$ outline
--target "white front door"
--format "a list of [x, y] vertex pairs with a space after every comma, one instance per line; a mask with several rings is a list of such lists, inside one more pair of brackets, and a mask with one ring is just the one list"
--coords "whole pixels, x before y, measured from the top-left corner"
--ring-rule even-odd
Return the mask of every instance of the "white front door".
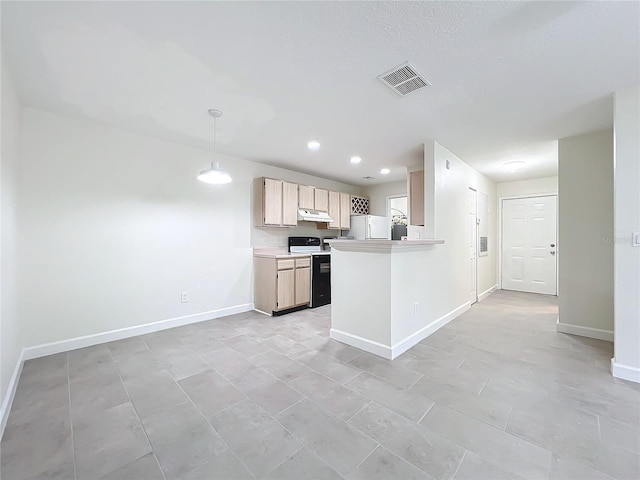
[[477, 302], [477, 193], [474, 189], [469, 189], [469, 231], [470, 277], [471, 281], [470, 298], [470, 303], [473, 304]]
[[557, 250], [556, 225], [556, 206], [557, 196], [549, 196], [502, 200], [502, 289], [535, 293], [557, 295], [556, 279], [556, 254]]

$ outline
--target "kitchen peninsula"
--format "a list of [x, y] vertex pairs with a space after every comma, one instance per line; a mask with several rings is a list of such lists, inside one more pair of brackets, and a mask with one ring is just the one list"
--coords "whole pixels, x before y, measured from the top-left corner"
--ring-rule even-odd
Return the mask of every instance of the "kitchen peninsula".
[[437, 299], [439, 287], [433, 277], [424, 273], [439, 267], [441, 255], [437, 255], [438, 245], [444, 244], [444, 240], [331, 240], [332, 268], [331, 280], [332, 286], [332, 322], [330, 334], [331, 338], [388, 359], [395, 358], [451, 320], [448, 315], [440, 315]]

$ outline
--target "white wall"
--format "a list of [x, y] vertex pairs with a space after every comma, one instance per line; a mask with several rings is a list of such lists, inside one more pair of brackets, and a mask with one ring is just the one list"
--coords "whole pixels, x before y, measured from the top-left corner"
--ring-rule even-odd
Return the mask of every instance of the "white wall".
[[[497, 240], [497, 227], [496, 210], [491, 206], [496, 205], [496, 183], [469, 166], [461, 159], [436, 142], [425, 143], [425, 228], [434, 230], [434, 238], [445, 240], [444, 248], [438, 250], [444, 251], [453, 284], [444, 286], [444, 295], [451, 295], [447, 291], [457, 290], [460, 299], [467, 300], [471, 289], [471, 279], [469, 271], [469, 254], [468, 189], [472, 188], [488, 195], [489, 212], [488, 217], [488, 255], [477, 258], [477, 291], [479, 296], [496, 286]], [[450, 168], [446, 168], [446, 160], [449, 160]], [[430, 226], [430, 218], [435, 220]]]
[[615, 159], [614, 268], [615, 273], [614, 290], [615, 318], [615, 356], [612, 366], [613, 375], [640, 383], [640, 247], [631, 247], [631, 233], [640, 231], [640, 88], [635, 88], [616, 93], [614, 103]]
[[559, 330], [566, 331], [568, 325], [572, 333], [611, 339], [613, 328], [613, 136], [612, 129], [559, 139], [558, 147], [559, 174], [558, 179], [558, 245], [561, 255], [558, 260], [559, 288]]
[[[252, 227], [252, 190], [254, 177], [267, 176], [357, 193], [359, 188], [220, 155], [220, 163], [233, 176], [233, 183], [221, 186], [207, 185], [196, 180], [196, 174], [210, 163], [209, 151], [136, 135], [90, 122], [72, 119], [25, 107], [23, 114], [23, 143], [18, 185], [20, 200], [18, 207], [21, 274], [19, 280], [20, 320], [27, 328], [26, 345], [34, 345], [236, 306], [246, 306], [252, 302], [252, 245], [284, 244], [281, 239], [293, 234], [318, 233], [314, 226], [296, 229], [257, 229]], [[179, 294], [184, 291], [189, 293], [189, 303], [181, 303]]]
[[[459, 158], [437, 143], [432, 141], [424, 144], [425, 191], [425, 228], [432, 229], [437, 240], [444, 240], [444, 244], [422, 247], [403, 242], [403, 246], [390, 247], [352, 246], [348, 243], [333, 245], [332, 286], [336, 288], [332, 303], [332, 337], [388, 358], [398, 355], [469, 308], [472, 282], [469, 249], [469, 188], [487, 194], [489, 205], [496, 205], [496, 184], [470, 167]], [[478, 258], [478, 292], [490, 291], [496, 284], [496, 215], [493, 209], [488, 214], [490, 236], [488, 256]], [[448, 159], [451, 168], [445, 168]]]
[[0, 417], [2, 421], [6, 420], [4, 408], [8, 405], [8, 387], [19, 357], [23, 344], [16, 308], [16, 198], [16, 171], [18, 163], [21, 107], [3, 55], [2, 56], [1, 98], [0, 169], [1, 188], [0, 209], [0, 332], [0, 403], [3, 407]]
[[362, 190], [362, 195], [370, 199], [370, 214], [385, 216], [387, 215], [387, 207], [386, 202], [387, 196], [407, 193], [407, 181], [399, 181], [364, 187]]
[[516, 197], [529, 195], [550, 194], [558, 194], [558, 176], [527, 180], [498, 183], [497, 186], [497, 193], [498, 199], [510, 197]]

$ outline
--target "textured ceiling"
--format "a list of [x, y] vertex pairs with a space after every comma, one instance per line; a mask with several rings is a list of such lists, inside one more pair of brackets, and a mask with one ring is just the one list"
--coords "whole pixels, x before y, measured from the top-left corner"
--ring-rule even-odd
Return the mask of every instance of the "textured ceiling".
[[[2, 46], [25, 104], [76, 117], [87, 117], [135, 132], [210, 148], [211, 122], [206, 110], [214, 106], [225, 113], [218, 123], [218, 152], [361, 185], [405, 178], [405, 166], [421, 162], [423, 141], [434, 139], [485, 174], [499, 181], [549, 176], [557, 173], [556, 138], [612, 126], [612, 92], [640, 83], [640, 3], [634, 2], [67, 2], [2, 2]], [[375, 77], [408, 60], [433, 84], [405, 97], [398, 97]], [[503, 172], [503, 162], [524, 159], [527, 168], [515, 174]], [[309, 153], [305, 144], [314, 138], [322, 143], [319, 152]], [[364, 159], [357, 167], [348, 163], [353, 154]], [[383, 166], [392, 169], [387, 177], [378, 174]]]

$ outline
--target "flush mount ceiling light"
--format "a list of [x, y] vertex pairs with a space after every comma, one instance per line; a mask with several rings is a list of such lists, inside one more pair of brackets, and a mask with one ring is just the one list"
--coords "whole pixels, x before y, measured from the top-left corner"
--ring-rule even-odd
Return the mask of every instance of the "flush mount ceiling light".
[[213, 158], [210, 169], [202, 170], [197, 177], [198, 180], [210, 184], [223, 184], [230, 183], [232, 180], [231, 176], [225, 171], [221, 170], [218, 162], [215, 157], [216, 137], [216, 119], [222, 116], [222, 111], [215, 109], [211, 109], [207, 112], [213, 119]]
[[385, 175], [390, 173], [390, 169], [386, 168], [384, 168], [380, 170], [380, 174], [381, 174]]
[[353, 164], [358, 164], [362, 161], [361, 157], [357, 156], [353, 156], [352, 158], [351, 156], [350, 162]]
[[512, 172], [516, 172], [524, 168], [525, 162], [523, 161], [509, 161], [511, 162], [506, 162], [502, 165], [507, 171]]
[[313, 151], [317, 151], [320, 147], [320, 143], [316, 141], [311, 141], [307, 143], [309, 150]]

